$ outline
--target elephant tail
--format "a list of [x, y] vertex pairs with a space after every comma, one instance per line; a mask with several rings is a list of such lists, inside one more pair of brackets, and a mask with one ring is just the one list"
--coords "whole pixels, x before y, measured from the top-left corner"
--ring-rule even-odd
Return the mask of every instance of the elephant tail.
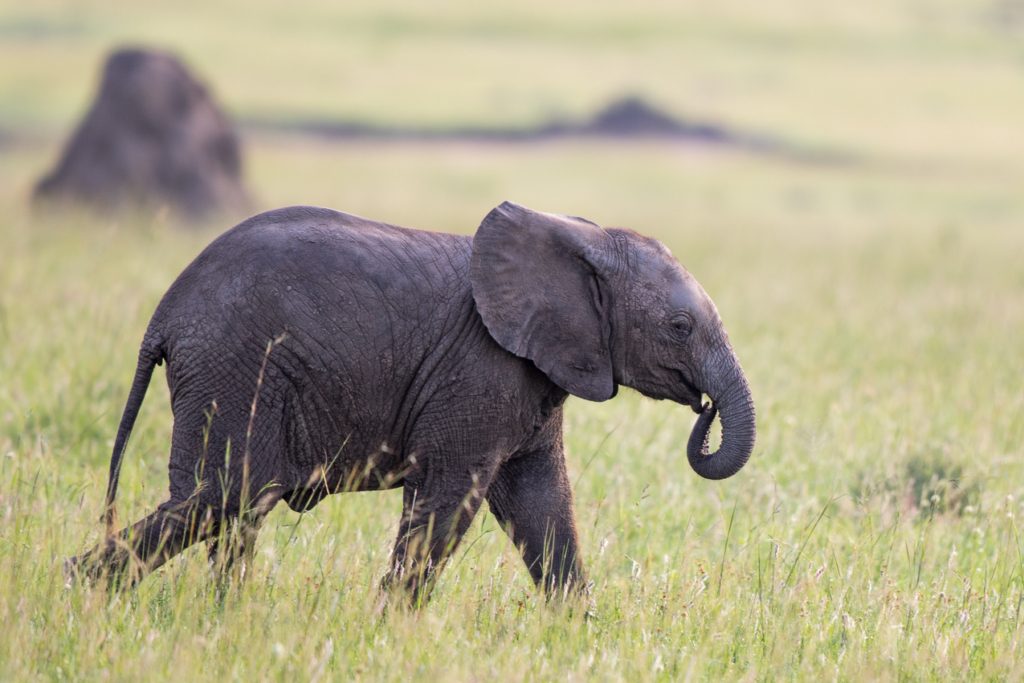
[[101, 521], [105, 524], [107, 537], [112, 535], [116, 522], [115, 500], [121, 466], [126, 445], [146, 394], [155, 366], [161, 364], [165, 356], [162, 340], [150, 329], [147, 333], [139, 353], [139, 358], [135, 376], [118, 429], [111, 458], [107, 490], [103, 515]]

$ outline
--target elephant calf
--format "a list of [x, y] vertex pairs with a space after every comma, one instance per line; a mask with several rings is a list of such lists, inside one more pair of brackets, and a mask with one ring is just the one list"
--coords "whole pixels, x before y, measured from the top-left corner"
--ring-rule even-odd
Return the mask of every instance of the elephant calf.
[[[386, 583], [397, 583], [415, 595], [428, 596], [430, 580], [461, 539], [484, 499], [521, 552], [535, 583], [547, 589], [585, 586], [562, 436], [563, 404], [569, 394], [593, 401], [612, 399], [621, 383], [655, 399], [671, 399], [700, 413], [686, 449], [690, 464], [704, 478], [730, 477], [745, 464], [755, 443], [755, 413], [748, 385], [711, 298], [661, 243], [628, 230], [600, 227], [583, 219], [542, 213], [507, 202], [489, 212], [474, 237], [404, 229], [321, 208], [291, 207], [254, 216], [220, 236], [185, 269], [159, 303], [143, 339], [137, 369], [114, 445], [106, 503], [108, 537], [100, 546], [69, 562], [71, 570], [122, 577], [127, 570], [151, 571], [197, 540], [211, 539], [211, 553], [229, 562], [272, 507], [283, 499], [293, 510], [308, 510], [330, 493], [403, 487], [404, 509]], [[112, 535], [113, 506], [123, 453], [155, 366], [165, 361], [174, 420], [169, 467], [170, 498], [146, 518]], [[723, 434], [720, 450], [709, 454], [706, 435], [719, 412]]]

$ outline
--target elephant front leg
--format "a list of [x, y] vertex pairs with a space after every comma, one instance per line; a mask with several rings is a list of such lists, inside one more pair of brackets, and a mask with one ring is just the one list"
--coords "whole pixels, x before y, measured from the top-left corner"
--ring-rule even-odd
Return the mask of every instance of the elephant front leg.
[[588, 587], [579, 552], [579, 543], [574, 514], [572, 491], [561, 447], [554, 447], [518, 457], [502, 466], [489, 489], [487, 497], [491, 511], [519, 549], [526, 565], [536, 585], [551, 594], [586, 591]]
[[424, 486], [424, 478], [407, 478], [404, 486], [402, 519], [390, 567], [382, 582], [384, 588], [400, 588], [413, 606], [420, 606], [428, 600], [437, 576], [470, 526], [486, 493], [487, 475], [471, 471], [452, 475], [436, 473], [431, 479], [435, 486]]

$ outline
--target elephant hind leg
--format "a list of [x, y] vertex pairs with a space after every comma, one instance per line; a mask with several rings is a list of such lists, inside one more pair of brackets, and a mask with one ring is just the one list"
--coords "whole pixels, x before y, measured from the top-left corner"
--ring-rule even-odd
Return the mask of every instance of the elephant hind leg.
[[207, 542], [208, 560], [210, 567], [218, 576], [222, 580], [228, 577], [234, 570], [238, 569], [243, 577], [245, 573], [245, 568], [248, 564], [258, 530], [243, 522], [235, 521], [222, 524]]
[[159, 567], [194, 543], [208, 538], [216, 526], [217, 512], [200, 504], [196, 497], [181, 502], [167, 501], [149, 516], [109, 537], [96, 547], [66, 563], [66, 572], [72, 575], [84, 575], [96, 580], [106, 577], [112, 586], [117, 586], [126, 581], [130, 586]]
[[250, 566], [255, 549], [255, 542], [265, 517], [280, 499], [280, 495], [265, 495], [246, 513], [240, 517], [219, 520], [211, 530], [208, 542], [208, 557], [210, 565], [222, 581], [237, 570], [239, 579], [244, 579], [246, 568]]

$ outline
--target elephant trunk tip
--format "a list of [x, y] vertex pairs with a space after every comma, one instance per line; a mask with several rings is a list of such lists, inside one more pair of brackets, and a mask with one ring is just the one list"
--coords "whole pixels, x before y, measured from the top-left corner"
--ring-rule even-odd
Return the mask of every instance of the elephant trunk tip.
[[704, 404], [690, 435], [687, 447], [687, 456], [692, 469], [701, 477], [712, 480], [721, 480], [736, 474], [747, 462], [752, 452], [755, 440], [755, 424], [753, 404], [748, 399], [737, 413], [734, 406], [727, 408], [723, 406], [722, 417], [722, 443], [718, 451], [711, 453], [709, 449], [710, 428], [719, 411], [717, 406], [710, 402]]

